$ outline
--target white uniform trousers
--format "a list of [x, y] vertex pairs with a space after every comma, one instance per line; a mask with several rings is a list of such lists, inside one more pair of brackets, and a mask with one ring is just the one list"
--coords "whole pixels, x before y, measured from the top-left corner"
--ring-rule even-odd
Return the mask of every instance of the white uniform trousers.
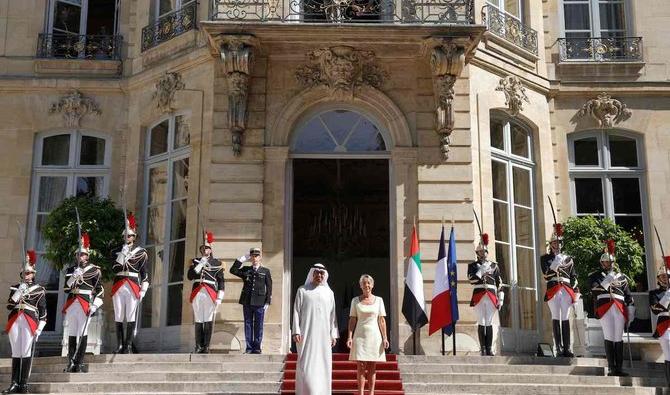
[[114, 309], [114, 318], [116, 322], [135, 322], [136, 318], [136, 310], [138, 306], [139, 300], [135, 295], [130, 285], [126, 281], [123, 286], [120, 287], [112, 297]]
[[563, 286], [559, 286], [561, 287], [547, 303], [549, 308], [551, 312], [552, 320], [557, 320], [564, 321], [569, 319], [569, 313], [572, 306], [572, 299], [571, 295], [567, 292]]
[[86, 333], [81, 334], [83, 330], [88, 317], [85, 313], [82, 306], [79, 301], [80, 300], [75, 300], [66, 310], [64, 319], [67, 330], [66, 331], [68, 336], [76, 336], [87, 335], [88, 327], [86, 329]]
[[491, 326], [494, 315], [497, 310], [493, 303], [488, 295], [484, 295], [480, 300], [474, 307], [475, 312], [477, 319], [478, 325], [485, 326]]
[[622, 313], [616, 306], [612, 305], [607, 311], [599, 320], [603, 330], [604, 339], [608, 341], [617, 342], [623, 341], [623, 334], [625, 327], [625, 319]]
[[666, 361], [670, 361], [670, 329], [667, 329], [664, 334], [658, 338], [659, 341], [663, 352], [664, 360]]
[[201, 288], [193, 299], [192, 306], [194, 314], [194, 319], [196, 323], [200, 323], [213, 321], [214, 311], [215, 313], [216, 304], [212, 300], [207, 291], [203, 288]]
[[8, 334], [12, 351], [12, 358], [30, 357], [32, 344], [34, 337], [28, 321], [24, 315], [20, 314], [19, 318], [16, 319], [11, 328]]

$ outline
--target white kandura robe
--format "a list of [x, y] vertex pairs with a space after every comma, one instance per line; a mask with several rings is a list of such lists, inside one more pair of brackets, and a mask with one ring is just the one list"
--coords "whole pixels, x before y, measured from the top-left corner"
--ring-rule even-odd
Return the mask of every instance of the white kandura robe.
[[301, 335], [302, 341], [298, 345], [298, 358], [296, 376], [296, 395], [330, 395], [332, 386], [332, 357], [331, 338], [339, 338], [338, 334], [334, 295], [331, 289], [325, 285], [317, 286], [310, 284], [298, 289], [294, 302], [293, 323], [292, 333]]

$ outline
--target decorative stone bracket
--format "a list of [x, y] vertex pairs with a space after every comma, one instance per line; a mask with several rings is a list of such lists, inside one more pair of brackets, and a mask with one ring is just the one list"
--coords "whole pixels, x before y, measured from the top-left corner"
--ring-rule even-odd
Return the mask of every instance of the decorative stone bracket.
[[618, 100], [611, 98], [611, 96], [605, 92], [602, 92], [597, 98], [588, 100], [577, 114], [578, 117], [583, 117], [588, 114], [597, 121], [598, 127], [603, 128], [610, 128], [614, 125], [626, 120], [632, 115], [632, 112], [627, 108], [625, 104]]
[[174, 72], [166, 72], [158, 81], [155, 85], [155, 91], [151, 99], [157, 100], [157, 108], [163, 113], [170, 113], [175, 111], [174, 105], [174, 97], [177, 90], [181, 90], [185, 88], [185, 85], [182, 80], [181, 74]]
[[453, 108], [454, 92], [454, 85], [464, 66], [466, 61], [465, 46], [458, 45], [448, 38], [429, 38], [424, 43], [423, 51], [425, 55], [429, 56], [433, 82], [433, 87], [436, 104], [435, 115], [435, 130], [440, 139], [440, 149], [444, 160], [448, 159], [450, 141], [450, 137], [454, 127], [454, 112]]
[[97, 103], [92, 98], [85, 96], [79, 90], [73, 90], [60, 98], [57, 102], [53, 103], [48, 114], [61, 113], [67, 128], [78, 128], [83, 117], [89, 114], [94, 114], [99, 115], [102, 113]]
[[523, 102], [530, 102], [526, 94], [526, 90], [521, 81], [517, 76], [508, 76], [500, 79], [499, 84], [495, 91], [503, 91], [505, 95], [505, 104], [508, 108], [507, 111], [512, 117], [516, 117], [523, 109]]
[[232, 134], [232, 147], [234, 155], [239, 156], [241, 151], [243, 135], [247, 127], [248, 109], [248, 97], [249, 85], [252, 68], [254, 46], [258, 48], [258, 40], [252, 35], [220, 35], [216, 39], [221, 59], [221, 63], [228, 89], [228, 125]]

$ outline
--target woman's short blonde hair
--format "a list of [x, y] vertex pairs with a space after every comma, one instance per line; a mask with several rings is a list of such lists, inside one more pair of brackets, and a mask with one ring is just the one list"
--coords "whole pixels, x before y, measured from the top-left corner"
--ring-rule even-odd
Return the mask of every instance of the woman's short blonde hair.
[[370, 281], [372, 286], [374, 286], [374, 279], [371, 275], [367, 274], [363, 274], [360, 278], [359, 281], [359, 285], [362, 285], [364, 280], [366, 280], [366, 279]]

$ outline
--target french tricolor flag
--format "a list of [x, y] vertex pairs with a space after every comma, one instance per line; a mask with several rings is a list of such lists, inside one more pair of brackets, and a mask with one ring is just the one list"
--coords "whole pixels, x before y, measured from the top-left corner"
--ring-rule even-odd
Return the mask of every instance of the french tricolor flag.
[[449, 247], [448, 256], [445, 250], [445, 233], [443, 225], [441, 233], [436, 269], [432, 302], [429, 324], [429, 336], [440, 329], [444, 329], [445, 334], [450, 335], [454, 332], [454, 327], [459, 317], [458, 308], [457, 291], [456, 243], [454, 229], [452, 226], [450, 233]]

